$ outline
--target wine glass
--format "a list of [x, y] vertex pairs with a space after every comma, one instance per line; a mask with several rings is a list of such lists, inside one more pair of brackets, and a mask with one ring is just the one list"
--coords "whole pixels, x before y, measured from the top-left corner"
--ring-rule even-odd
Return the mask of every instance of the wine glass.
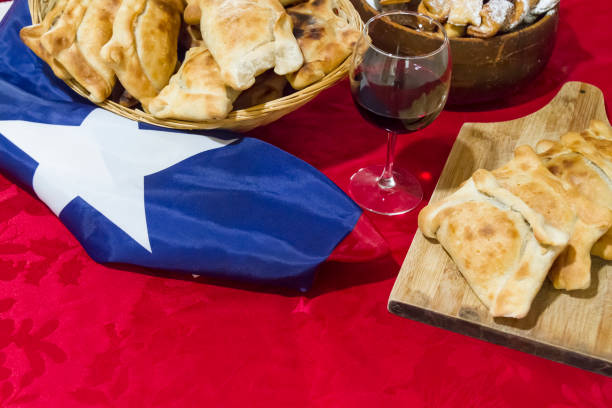
[[374, 125], [387, 131], [387, 158], [385, 166], [377, 165], [362, 168], [351, 177], [348, 193], [358, 205], [372, 212], [388, 215], [402, 214], [414, 209], [422, 199], [422, 189], [417, 178], [405, 170], [394, 166], [394, 154], [397, 135], [414, 132], [428, 126], [438, 115], [446, 104], [451, 76], [451, 62], [448, 38], [444, 29], [439, 23], [425, 15], [409, 11], [393, 11], [379, 14], [368, 20], [360, 38], [356, 43], [350, 70], [350, 81], [353, 100], [362, 117]]

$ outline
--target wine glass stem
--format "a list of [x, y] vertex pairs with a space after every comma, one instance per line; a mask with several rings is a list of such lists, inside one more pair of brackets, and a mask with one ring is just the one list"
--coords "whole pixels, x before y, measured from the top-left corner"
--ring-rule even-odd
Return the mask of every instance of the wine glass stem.
[[386, 163], [382, 174], [378, 180], [378, 184], [381, 188], [386, 189], [395, 187], [396, 183], [392, 171], [394, 161], [395, 147], [396, 143], [397, 133], [392, 131], [387, 131], [388, 141], [387, 146], [387, 150]]

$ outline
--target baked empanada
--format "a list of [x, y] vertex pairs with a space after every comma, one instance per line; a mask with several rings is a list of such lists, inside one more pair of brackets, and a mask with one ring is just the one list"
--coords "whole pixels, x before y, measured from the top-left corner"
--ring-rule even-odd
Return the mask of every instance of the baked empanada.
[[287, 13], [291, 16], [293, 23], [293, 31], [304, 57], [304, 65], [298, 71], [287, 76], [291, 86], [295, 89], [302, 89], [324, 77], [328, 73], [338, 66], [343, 60], [351, 54], [355, 43], [359, 39], [360, 32], [352, 27], [337, 6], [334, 0], [312, 0], [287, 9]]
[[141, 102], [143, 108], [147, 109], [149, 101], [159, 93], [167, 84], [176, 67], [177, 61], [177, 47], [179, 31], [181, 24], [181, 15], [185, 6], [183, 0], [123, 0], [115, 18], [111, 40], [101, 49], [101, 57], [115, 72], [121, 83], [127, 91]]
[[110, 39], [112, 32], [112, 25], [121, 0], [59, 0], [55, 6], [45, 17], [41, 24], [23, 28], [20, 33], [22, 39], [35, 53], [49, 64], [57, 76], [63, 79], [73, 78], [86, 89], [90, 99], [95, 102], [101, 102], [109, 96], [115, 83], [115, 75], [112, 69], [105, 64], [100, 57], [100, 51], [103, 45]]
[[[589, 128], [581, 133], [570, 132], [562, 136], [559, 143], [545, 140], [538, 143], [537, 149], [550, 171], [577, 189], [578, 192], [589, 200], [598, 205], [612, 210], [612, 128], [600, 121], [591, 121]], [[590, 253], [607, 260], [612, 260], [612, 231], [608, 230], [593, 246]]]
[[[557, 289], [575, 290], [588, 288], [591, 281], [591, 264], [590, 253], [594, 244], [612, 225], [612, 214], [609, 209], [589, 199], [590, 193], [586, 196], [581, 193], [586, 186], [576, 186], [577, 179], [589, 179], [595, 181], [595, 185], [600, 185], [602, 181], [594, 170], [587, 165], [583, 157], [563, 147], [558, 143], [549, 141], [539, 144], [539, 150], [546, 146], [546, 152], [539, 155], [547, 169], [562, 181], [567, 204], [568, 203], [578, 216], [574, 231], [571, 236], [567, 247], [556, 260], [549, 273], [549, 277]], [[532, 190], [528, 184], [520, 183], [526, 191]], [[531, 192], [538, 194], [537, 190]]]
[[488, 307], [492, 315], [519, 318], [524, 317], [555, 259], [566, 246], [574, 230], [577, 215], [567, 203], [561, 182], [548, 172], [532, 149], [526, 146], [516, 148], [514, 159], [506, 165], [492, 172], [478, 170], [456, 192], [439, 202], [428, 205], [419, 213], [419, 227], [425, 236], [438, 239], [457, 265], [459, 269], [481, 301]]
[[149, 110], [156, 118], [171, 118], [195, 121], [225, 118], [232, 109], [232, 103], [237, 96], [239, 92], [227, 87], [221, 77], [219, 67], [206, 47], [193, 47], [186, 52], [185, 59], [179, 70], [170, 80], [169, 84], [154, 98], [149, 102]]
[[304, 59], [292, 31], [291, 20], [278, 0], [197, 0], [201, 13], [200, 26], [203, 39], [220, 67], [222, 76], [227, 84], [237, 90], [244, 90], [253, 85], [256, 76], [271, 68], [280, 76], [296, 71], [302, 66]]
[[20, 30], [20, 38], [37, 56], [45, 61], [59, 78], [66, 79], [70, 78], [70, 76], [63, 67], [57, 64], [54, 56], [43, 47], [40, 38], [52, 28], [59, 21], [69, 0], [57, 0], [53, 8], [48, 12], [43, 20], [38, 24], [25, 27]]

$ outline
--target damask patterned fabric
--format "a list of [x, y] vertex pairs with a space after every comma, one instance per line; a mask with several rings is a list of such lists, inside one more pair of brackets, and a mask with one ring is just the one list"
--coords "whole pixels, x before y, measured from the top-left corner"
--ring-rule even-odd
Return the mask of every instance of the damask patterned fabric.
[[[386, 309], [388, 295], [416, 228], [416, 212], [398, 217], [368, 216], [391, 250], [374, 261], [355, 263], [340, 262], [359, 255], [368, 234], [346, 243], [348, 255], [320, 266], [313, 289], [305, 295], [210, 280], [164, 275], [155, 271], [104, 267], [93, 262], [59, 221], [39, 200], [0, 176], [0, 407], [185, 407], [282, 406], [336, 407], [341, 406], [476, 407], [612, 407], [612, 379], [390, 315]], [[581, 80], [598, 86], [609, 101], [612, 96], [612, 46], [604, 30], [612, 17], [609, 0], [592, 0], [586, 8], [582, 0], [562, 0], [559, 32], [554, 54], [544, 73], [524, 93], [479, 112], [446, 111], [424, 132], [398, 139], [398, 163], [419, 174], [427, 197], [431, 194], [461, 124], [467, 121], [500, 121], [524, 116], [546, 104], [566, 80]], [[352, 105], [347, 82], [321, 94], [315, 101], [271, 125], [250, 133], [299, 157], [318, 168], [343, 189], [356, 168], [385, 160], [385, 138], [380, 132], [363, 121]]]

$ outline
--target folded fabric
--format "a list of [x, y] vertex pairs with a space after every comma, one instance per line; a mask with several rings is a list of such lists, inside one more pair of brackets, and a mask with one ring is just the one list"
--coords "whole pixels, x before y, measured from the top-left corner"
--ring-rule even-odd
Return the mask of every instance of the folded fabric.
[[126, 264], [306, 289], [311, 285], [315, 267], [327, 258], [337, 245], [354, 227], [362, 211], [338, 188], [320, 172], [297, 158], [267, 143], [227, 132], [188, 133], [157, 128], [131, 121], [96, 107], [73, 92], [48, 69], [19, 39], [19, 29], [31, 23], [26, 0], [17, 0], [0, 24], [0, 172], [34, 192], [59, 218], [76, 237], [91, 257], [99, 262]]

